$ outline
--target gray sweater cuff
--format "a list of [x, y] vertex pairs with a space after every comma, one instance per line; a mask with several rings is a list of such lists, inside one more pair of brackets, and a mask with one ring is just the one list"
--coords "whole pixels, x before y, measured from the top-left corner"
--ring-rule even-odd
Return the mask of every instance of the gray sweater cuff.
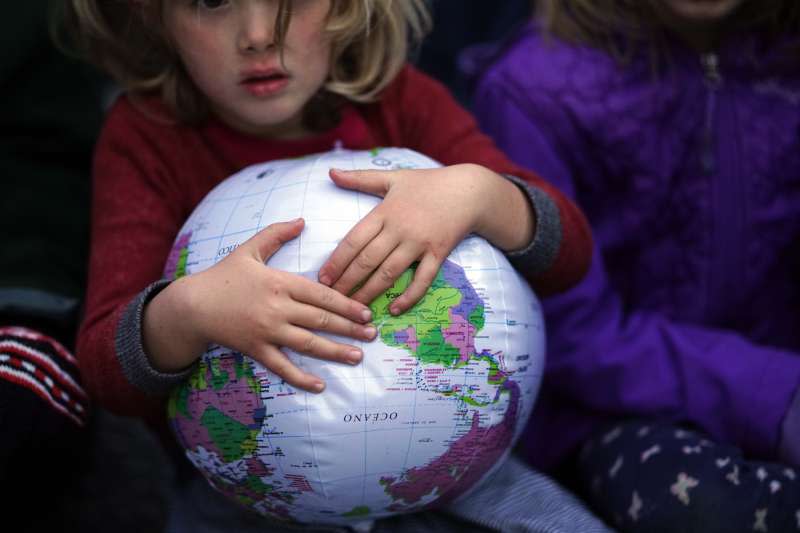
[[784, 461], [794, 466], [800, 466], [800, 388], [795, 393], [794, 397], [787, 413], [782, 423], [781, 433], [781, 437], [779, 445], [779, 457]]
[[132, 300], [123, 313], [118, 324], [115, 340], [115, 348], [123, 373], [129, 382], [146, 393], [154, 395], [165, 395], [189, 376], [193, 368], [191, 367], [179, 373], [164, 373], [157, 370], [152, 366], [144, 350], [142, 339], [143, 315], [144, 308], [147, 303], [170, 283], [167, 279], [151, 284]]
[[521, 188], [528, 198], [533, 209], [536, 219], [536, 228], [534, 236], [531, 242], [526, 248], [506, 253], [506, 255], [517, 270], [527, 275], [536, 275], [547, 271], [553, 264], [558, 254], [562, 239], [562, 230], [559, 211], [557, 206], [547, 193], [515, 176], [509, 175], [503, 175]]

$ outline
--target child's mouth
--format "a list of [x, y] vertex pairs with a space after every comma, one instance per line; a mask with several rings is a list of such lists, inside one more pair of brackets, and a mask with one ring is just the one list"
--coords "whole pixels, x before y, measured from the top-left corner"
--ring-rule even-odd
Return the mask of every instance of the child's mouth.
[[267, 72], [255, 72], [245, 73], [240, 84], [251, 94], [258, 97], [269, 96], [278, 93], [288, 84], [289, 78], [285, 73], [276, 71], [271, 71]]

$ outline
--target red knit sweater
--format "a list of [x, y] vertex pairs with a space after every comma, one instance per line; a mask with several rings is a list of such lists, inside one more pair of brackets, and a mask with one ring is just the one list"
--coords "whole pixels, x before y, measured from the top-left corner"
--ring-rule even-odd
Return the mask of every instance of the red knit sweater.
[[123, 96], [111, 110], [95, 153], [92, 243], [86, 313], [79, 334], [77, 352], [86, 386], [97, 403], [120, 414], [146, 417], [154, 421], [163, 416], [163, 399], [145, 394], [126, 379], [114, 344], [120, 319], [127, 305], [148, 285], [160, 279], [165, 262], [179, 228], [208, 191], [227, 176], [251, 164], [330, 150], [338, 139], [347, 149], [368, 149], [377, 146], [400, 146], [420, 151], [446, 165], [471, 162], [522, 178], [546, 192], [558, 208], [561, 227], [561, 244], [551, 268], [530, 279], [540, 294], [566, 288], [576, 283], [588, 268], [591, 250], [590, 233], [583, 215], [571, 202], [537, 176], [512, 164], [478, 129], [470, 115], [458, 105], [443, 86], [409, 66], [393, 81], [377, 104], [345, 106], [340, 124], [331, 131], [303, 140], [282, 141], [258, 139], [241, 134], [214, 120], [196, 129], [163, 120], [171, 114], [155, 99], [133, 104]]

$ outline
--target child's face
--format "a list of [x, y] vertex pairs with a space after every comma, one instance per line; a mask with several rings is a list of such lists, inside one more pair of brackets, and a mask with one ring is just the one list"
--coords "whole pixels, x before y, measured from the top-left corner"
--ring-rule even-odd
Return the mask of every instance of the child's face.
[[720, 21], [732, 13], [745, 0], [662, 0], [665, 5], [674, 16], [687, 22], [696, 24], [713, 23]]
[[331, 0], [293, 0], [291, 21], [281, 51], [274, 43], [274, 28], [278, 4], [277, 0], [167, 0], [165, 10], [166, 27], [187, 72], [197, 87], [208, 99], [214, 113], [222, 120], [239, 131], [263, 137], [280, 138], [297, 138], [307, 133], [302, 126], [302, 115], [305, 105], [324, 83], [329, 73], [330, 44], [323, 34]]

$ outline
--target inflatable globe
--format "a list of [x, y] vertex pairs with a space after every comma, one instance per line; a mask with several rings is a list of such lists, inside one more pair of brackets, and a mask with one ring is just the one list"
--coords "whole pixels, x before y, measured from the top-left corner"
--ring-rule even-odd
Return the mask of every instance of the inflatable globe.
[[[450, 254], [424, 298], [403, 316], [389, 315], [388, 303], [410, 283], [411, 269], [371, 305], [379, 335], [372, 343], [336, 338], [363, 348], [363, 362], [356, 366], [322, 361], [285, 350], [294, 363], [325, 380], [328, 387], [320, 395], [295, 389], [246, 355], [217, 345], [209, 346], [190, 378], [172, 392], [168, 406], [169, 422], [188, 458], [217, 490], [267, 517], [310, 523], [349, 524], [448, 503], [471, 489], [502, 462], [520, 433], [532, 409], [539, 387], [544, 361], [544, 328], [539, 303], [524, 281], [510, 266], [503, 254], [480, 238], [469, 236]], [[336, 150], [297, 159], [274, 161], [246, 168], [216, 186], [198, 206], [180, 231], [164, 272], [171, 279], [205, 270], [219, 261], [246, 240], [271, 223], [304, 217], [305, 231], [268, 260], [267, 265], [317, 280], [318, 270], [350, 228], [380, 202], [380, 198], [336, 187], [328, 177], [329, 169], [400, 169], [440, 167], [435, 161], [408, 149], [386, 148], [367, 151]]]

